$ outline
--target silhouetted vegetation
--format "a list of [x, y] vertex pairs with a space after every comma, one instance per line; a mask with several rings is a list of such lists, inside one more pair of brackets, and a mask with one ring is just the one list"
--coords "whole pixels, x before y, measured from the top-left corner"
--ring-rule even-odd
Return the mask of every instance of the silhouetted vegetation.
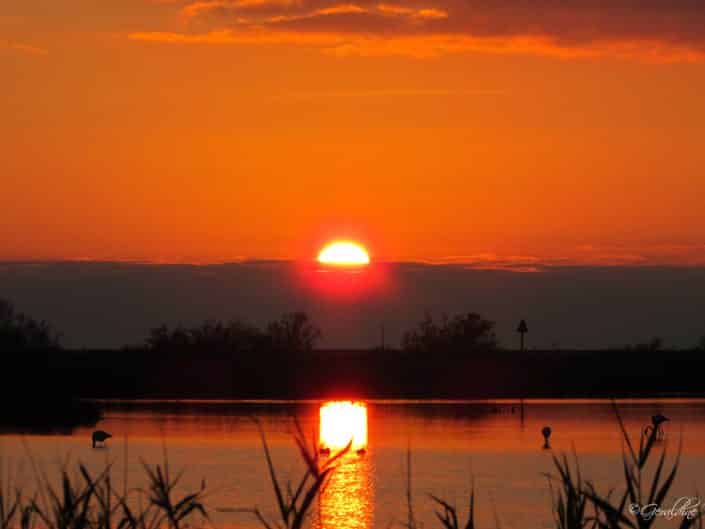
[[[680, 461], [680, 449], [670, 469], [666, 468], [666, 446], [659, 443], [657, 433], [654, 429], [640, 435], [638, 445], [631, 439], [615, 406], [615, 411], [624, 441], [623, 459], [624, 489], [618, 496], [613, 489], [602, 494], [592, 481], [582, 479], [576, 455], [573, 471], [566, 456], [552, 457], [559, 476], [547, 474], [552, 493], [554, 521], [557, 529], [581, 529], [585, 528], [610, 529], [650, 529], [660, 517], [654, 515], [654, 507], [661, 507], [674, 483]], [[692, 506], [679, 514], [683, 517], [678, 525], [680, 529], [695, 527], [702, 528], [703, 514], [699, 506]], [[656, 451], [660, 452], [655, 468], [649, 468], [649, 461]], [[558, 487], [554, 490], [553, 483], [558, 483]]]
[[[151, 330], [143, 346], [118, 350], [27, 350], [19, 354], [4, 354], [4, 372], [13, 374], [0, 387], [0, 396], [16, 399], [20, 395], [22, 404], [0, 417], [0, 425], [16, 425], [27, 428], [92, 424], [98, 413], [75, 401], [79, 398], [319, 398], [355, 396], [374, 398], [509, 398], [548, 397], [625, 397], [675, 395], [705, 395], [705, 382], [699, 374], [705, 367], [705, 356], [699, 350], [664, 350], [661, 340], [642, 346], [591, 351], [549, 350], [511, 351], [498, 347], [493, 323], [474, 313], [436, 320], [429, 315], [404, 335], [403, 349], [323, 350], [314, 348], [322, 333], [305, 313], [288, 313], [262, 329], [238, 320], [229, 322], [207, 321], [197, 327], [159, 327]], [[687, 366], [677, 376], [663, 377], [674, 365]]]
[[316, 440], [307, 440], [298, 421], [295, 421], [296, 432], [294, 438], [305, 466], [304, 473], [295, 489], [290, 482], [280, 483], [275, 466], [273, 462], [264, 432], [259, 424], [262, 444], [270, 476], [271, 484], [276, 497], [279, 516], [278, 523], [271, 524], [256, 506], [252, 511], [266, 529], [272, 529], [276, 527], [284, 529], [301, 529], [307, 520], [310, 508], [314, 505], [314, 500], [325, 487], [331, 474], [335, 469], [338, 462], [350, 449], [351, 443], [331, 456], [319, 459]]
[[181, 326], [171, 329], [165, 325], [151, 329], [146, 342], [148, 349], [158, 352], [179, 353], [185, 352], [226, 354], [250, 352], [266, 347], [267, 337], [257, 328], [241, 321], [234, 320], [227, 323], [216, 321], [207, 321], [198, 327], [186, 328]]
[[54, 349], [59, 347], [59, 334], [54, 331], [50, 324], [45, 321], [38, 321], [28, 315], [16, 311], [12, 303], [0, 298], [0, 350], [7, 351], [17, 351]]
[[494, 350], [498, 348], [498, 342], [494, 330], [495, 323], [485, 319], [476, 313], [470, 313], [449, 318], [445, 313], [437, 323], [428, 312], [422, 321], [414, 328], [404, 333], [402, 340], [402, 347], [405, 351], [424, 353], [467, 353]]
[[280, 351], [293, 352], [299, 353], [312, 351], [321, 337], [321, 330], [313, 324], [306, 313], [300, 312], [284, 314], [279, 320], [270, 323], [267, 328], [267, 333], [271, 340], [273, 348]]
[[0, 299], [0, 351], [3, 355], [3, 379], [0, 385], [0, 397], [13, 404], [5, 406], [0, 417], [0, 428], [10, 428], [22, 431], [68, 431], [77, 426], [94, 424], [102, 417], [96, 404], [78, 401], [75, 394], [82, 388], [68, 384], [69, 379], [62, 377], [63, 371], [53, 368], [58, 365], [68, 367], [65, 352], [59, 349], [59, 335], [48, 322], [36, 320], [25, 314], [17, 312], [10, 302]]
[[180, 325], [172, 329], [165, 325], [151, 329], [145, 343], [148, 349], [152, 351], [174, 353], [223, 354], [251, 353], [257, 351], [273, 351], [289, 353], [311, 352], [322, 335], [320, 329], [313, 324], [307, 314], [299, 311], [282, 315], [278, 320], [270, 322], [264, 331], [250, 324], [237, 320], [225, 323], [220, 321], [207, 321], [197, 327], [185, 327]]
[[99, 475], [94, 475], [82, 464], [77, 465], [78, 472], [71, 472], [65, 467], [60, 472], [60, 487], [55, 487], [47, 476], [34, 466], [37, 483], [35, 492], [30, 496], [26, 495], [12, 483], [3, 483], [0, 475], [0, 529], [30, 529], [36, 527], [49, 529], [180, 529], [191, 526], [195, 518], [201, 527], [208, 516], [203, 503], [205, 484], [200, 490], [175, 498], [174, 490], [181, 475], [170, 476], [168, 461], [162, 465], [144, 465], [148, 487], [146, 491], [140, 489], [118, 492], [113, 486], [110, 464]]

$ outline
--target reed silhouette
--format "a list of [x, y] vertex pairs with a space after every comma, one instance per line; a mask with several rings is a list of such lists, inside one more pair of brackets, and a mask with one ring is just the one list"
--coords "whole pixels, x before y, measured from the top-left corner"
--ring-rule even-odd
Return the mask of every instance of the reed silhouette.
[[113, 485], [111, 464], [107, 464], [98, 474], [93, 474], [85, 465], [78, 463], [75, 468], [63, 467], [59, 473], [59, 488], [53, 484], [57, 481], [51, 478], [32, 461], [36, 481], [35, 492], [31, 495], [25, 494], [17, 483], [3, 483], [0, 475], [0, 529], [184, 529], [188, 527], [205, 527], [209, 516], [204, 504], [205, 484], [198, 490], [177, 497], [174, 492], [181, 474], [172, 477], [166, 456], [162, 464], [152, 465], [144, 464], [146, 488], [117, 490]]

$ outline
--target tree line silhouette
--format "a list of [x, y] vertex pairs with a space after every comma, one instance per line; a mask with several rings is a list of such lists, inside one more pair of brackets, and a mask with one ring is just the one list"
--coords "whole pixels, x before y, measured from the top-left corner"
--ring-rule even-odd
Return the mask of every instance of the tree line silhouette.
[[[271, 322], [263, 329], [239, 320], [226, 321], [210, 320], [193, 327], [177, 326], [173, 328], [164, 325], [151, 329], [145, 343], [148, 350], [160, 352], [199, 352], [222, 353], [265, 351], [295, 353], [305, 353], [313, 351], [322, 337], [321, 329], [313, 324], [307, 314], [302, 312], [284, 313], [278, 320]], [[422, 353], [461, 353], [498, 350], [499, 343], [494, 332], [495, 323], [485, 319], [475, 312], [451, 317], [444, 313], [437, 322], [428, 312], [417, 325], [404, 333], [400, 346], [403, 351]]]
[[321, 331], [304, 312], [287, 313], [261, 327], [240, 321], [207, 321], [199, 325], [162, 325], [148, 331], [141, 345], [110, 350], [60, 349], [58, 335], [51, 325], [20, 314], [7, 302], [3, 302], [0, 323], [0, 350], [5, 377], [0, 387], [0, 397], [13, 400], [16, 420], [47, 420], [52, 417], [62, 417], [70, 399], [83, 398], [351, 398], [491, 398], [648, 396], [680, 394], [705, 395], [705, 339], [700, 349], [666, 351], [658, 340], [626, 347], [597, 350], [510, 350], [500, 346], [495, 333], [495, 324], [476, 313], [435, 317], [427, 313], [403, 335], [399, 348], [373, 348], [362, 350], [320, 350]]
[[0, 298], [0, 347], [7, 350], [34, 350], [55, 349], [59, 347], [60, 336], [47, 321], [38, 321], [23, 313], [16, 311], [13, 304], [6, 300]]
[[206, 321], [200, 325], [192, 327], [185, 327], [181, 325], [171, 328], [164, 324], [158, 327], [151, 329], [145, 343], [148, 350], [159, 352], [237, 353], [247, 353], [259, 351], [275, 351], [293, 353], [303, 353], [312, 351], [322, 335], [321, 330], [311, 322], [309, 316], [302, 312], [284, 313], [279, 319], [269, 323], [264, 330], [242, 321], [236, 320], [225, 322], [214, 320]]
[[[323, 335], [322, 331], [304, 311], [285, 313], [261, 328], [242, 320], [207, 320], [196, 326], [186, 326], [182, 324], [171, 327], [165, 324], [150, 329], [143, 345], [136, 348], [163, 353], [214, 353], [218, 354], [260, 352], [308, 353], [316, 349]], [[503, 350], [495, 332], [495, 322], [484, 318], [480, 314], [472, 312], [450, 316], [444, 313], [438, 318], [427, 312], [420, 321], [402, 334], [399, 351], [416, 353], [449, 353], [462, 354]], [[61, 334], [46, 320], [37, 320], [22, 312], [18, 312], [10, 301], [0, 298], [0, 351], [33, 351], [56, 350], [61, 348]], [[616, 350], [650, 352], [666, 350], [662, 338], [654, 337], [650, 341], [610, 348]], [[705, 334], [696, 343], [692, 350], [705, 351]], [[123, 349], [136, 349], [126, 345]]]

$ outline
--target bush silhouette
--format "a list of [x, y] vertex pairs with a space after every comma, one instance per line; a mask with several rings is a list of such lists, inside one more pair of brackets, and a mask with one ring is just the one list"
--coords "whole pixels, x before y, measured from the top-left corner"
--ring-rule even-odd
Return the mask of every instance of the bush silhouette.
[[496, 350], [499, 346], [494, 330], [495, 323], [485, 319], [476, 313], [470, 313], [463, 315], [457, 315], [451, 318], [444, 314], [439, 321], [435, 322], [432, 316], [427, 313], [422, 321], [418, 323], [416, 327], [404, 333], [402, 340], [402, 347], [405, 351], [428, 353], [434, 352], [455, 353]]
[[16, 312], [13, 304], [6, 300], [0, 298], [0, 349], [17, 351], [24, 350], [42, 350], [59, 348], [59, 336], [46, 321], [38, 321], [25, 314]]

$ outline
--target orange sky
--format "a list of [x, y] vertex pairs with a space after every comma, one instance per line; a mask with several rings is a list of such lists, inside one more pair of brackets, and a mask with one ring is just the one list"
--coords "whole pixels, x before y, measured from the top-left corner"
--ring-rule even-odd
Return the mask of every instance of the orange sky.
[[704, 264], [705, 128], [705, 8], [701, 1], [614, 0], [613, 7], [594, 10], [584, 2], [511, 3], [498, 0], [438, 0], [398, 2], [307, 0], [110, 0], [8, 1], [0, 9], [1, 259], [100, 259], [205, 262], [250, 258], [313, 258], [324, 239], [341, 236], [363, 239], [375, 259], [432, 261], [528, 258], [550, 262]]

